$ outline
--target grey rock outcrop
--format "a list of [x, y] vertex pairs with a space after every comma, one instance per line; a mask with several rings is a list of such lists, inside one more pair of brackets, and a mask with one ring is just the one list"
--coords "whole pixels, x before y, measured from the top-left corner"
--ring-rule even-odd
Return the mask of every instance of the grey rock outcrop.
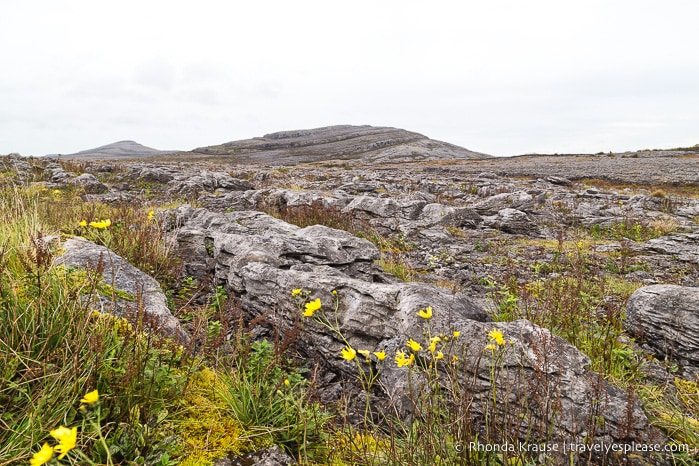
[[[188, 337], [181, 327], [179, 322], [170, 312], [167, 305], [167, 300], [157, 281], [149, 275], [131, 265], [128, 261], [107, 248], [81, 238], [71, 238], [62, 244], [65, 253], [54, 260], [55, 265], [61, 265], [84, 268], [101, 269], [104, 283], [122, 293], [117, 293], [113, 296], [101, 296], [93, 303], [99, 311], [122, 316], [126, 314], [136, 315], [143, 311], [143, 319], [145, 324], [168, 336], [173, 336], [183, 343], [187, 341]], [[133, 299], [124, 299], [123, 293], [128, 295]]]
[[679, 260], [695, 264], [699, 264], [699, 233], [676, 233], [671, 235], [649, 240], [643, 247], [645, 250], [663, 254], [676, 256]]
[[[340, 231], [318, 226], [301, 229], [257, 212], [239, 212], [216, 214], [203, 209], [180, 207], [172, 212], [180, 226], [177, 236], [183, 254], [190, 257], [208, 250], [208, 260], [199, 264], [199, 271], [210, 274], [214, 283], [225, 286], [238, 297], [249, 318], [258, 318], [283, 334], [298, 327], [302, 317], [289, 291], [302, 287], [313, 299], [320, 298], [330, 321], [336, 322], [352, 348], [386, 352], [390, 356], [381, 368], [379, 380], [387, 392], [376, 395], [392, 401], [393, 407], [406, 416], [410, 416], [410, 405], [405, 396], [409, 388], [405, 369], [397, 367], [392, 360], [397, 350], [406, 350], [406, 341], [411, 337], [425, 346], [425, 320], [417, 315], [418, 310], [430, 306], [435, 310], [429, 326], [433, 335], [453, 335], [454, 330], [462, 333], [449, 347], [459, 355], [462, 383], [469, 385], [471, 413], [477, 419], [491, 409], [489, 402], [493, 382], [504, 389], [514, 406], [526, 406], [527, 416], [518, 427], [523, 433], [552, 425], [557, 439], [592, 438], [598, 443], [650, 438], [654, 434], [637, 400], [621, 389], [616, 388], [588, 369], [589, 359], [566, 341], [527, 321], [492, 324], [483, 309], [463, 293], [452, 293], [428, 284], [381, 280], [371, 261], [379, 256], [372, 244]], [[322, 381], [326, 384], [325, 397], [337, 396], [338, 382], [356, 379], [356, 368], [338, 356], [345, 343], [334, 332], [310, 319], [305, 319], [298, 343], [300, 352], [323, 368]], [[491, 380], [490, 364], [484, 349], [488, 342], [488, 331], [498, 328], [507, 338], [505, 361], [496, 381]]]
[[130, 192], [113, 190], [102, 194], [86, 194], [81, 196], [82, 199], [88, 202], [99, 202], [107, 204], [119, 205], [119, 204], [123, 205], [131, 202], [135, 202], [137, 198]]
[[57, 163], [53, 163], [48, 165], [46, 169], [45, 169], [50, 180], [54, 183], [64, 183], [71, 179], [74, 174], [67, 172]]
[[84, 173], [74, 178], [68, 180], [67, 182], [75, 186], [80, 187], [84, 189], [85, 193], [90, 194], [100, 194], [104, 193], [108, 191], [108, 187], [102, 183], [93, 175], [89, 173]]
[[10, 154], [4, 157], [4, 160], [0, 159], [0, 171], [13, 173], [17, 180], [22, 181], [28, 181], [32, 179], [32, 165], [24, 158], [17, 154]]
[[193, 176], [190, 175], [178, 176], [167, 184], [171, 186], [168, 193], [189, 196], [194, 196], [203, 191], [208, 192], [213, 192], [219, 189], [223, 190], [242, 191], [253, 189], [253, 185], [249, 182], [245, 180], [235, 179], [225, 172], [203, 171]]
[[506, 208], [497, 212], [495, 215], [483, 217], [483, 223], [487, 226], [509, 233], [516, 234], [528, 234], [536, 236], [538, 228], [535, 223], [526, 213], [516, 209], [510, 208]]
[[357, 197], [344, 208], [345, 212], [358, 211], [367, 214], [373, 217], [388, 218], [392, 218], [399, 217], [405, 219], [415, 219], [420, 213], [427, 203], [423, 200], [401, 199], [396, 199], [389, 197], [379, 197], [365, 195]]
[[574, 184], [568, 179], [563, 177], [551, 175], [546, 177], [545, 180], [546, 181], [550, 183], [555, 185], [566, 186], [571, 186]]
[[686, 374], [699, 375], [699, 288], [670, 285], [652, 285], [637, 289], [629, 299], [627, 305], [628, 310], [625, 325], [628, 331], [640, 341], [648, 346], [653, 353], [660, 358], [677, 361]]
[[174, 170], [167, 167], [150, 166], [146, 166], [139, 169], [135, 174], [135, 178], [148, 182], [167, 183], [175, 178], [178, 173]]
[[533, 196], [523, 191], [517, 191], [512, 193], [506, 192], [493, 195], [488, 197], [472, 206], [475, 211], [482, 215], [495, 215], [500, 211], [507, 208], [515, 209], [525, 211], [529, 210], [534, 204]]
[[358, 238], [344, 231], [332, 229], [318, 225], [300, 228], [260, 212], [242, 211], [222, 214], [184, 206], [174, 210], [174, 223], [181, 226], [177, 231], [177, 240], [182, 254], [190, 258], [186, 265], [187, 273], [204, 283], [209, 282], [234, 284], [240, 282], [239, 271], [247, 264], [253, 262], [266, 263], [283, 269], [302, 264], [327, 265], [338, 268], [350, 276], [361, 276], [370, 281], [383, 274], [373, 262], [381, 256], [375, 246], [366, 240]]

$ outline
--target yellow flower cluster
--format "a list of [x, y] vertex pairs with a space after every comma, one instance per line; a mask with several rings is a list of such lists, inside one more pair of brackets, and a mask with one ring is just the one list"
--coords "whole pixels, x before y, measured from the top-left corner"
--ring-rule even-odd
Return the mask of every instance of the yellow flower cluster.
[[371, 354], [372, 354], [376, 357], [378, 361], [382, 361], [386, 358], [386, 354], [384, 350], [372, 353], [368, 350], [356, 350], [348, 345], [341, 351], [341, 358], [350, 361], [354, 360], [357, 354], [360, 354], [365, 357], [368, 362]]
[[315, 312], [320, 309], [321, 309], [321, 303], [320, 298], [317, 298], [313, 301], [311, 301], [305, 305], [305, 311], [303, 312], [303, 316], [308, 317], [312, 317]]
[[[433, 362], [444, 359], [444, 353], [438, 348], [451, 340], [458, 338], [461, 334], [460, 331], [454, 331], [451, 336], [441, 333], [437, 336], [430, 337], [430, 332], [428, 327], [427, 336], [429, 342], [426, 349], [431, 355]], [[423, 350], [423, 346], [411, 337], [406, 344], [407, 348], [412, 350], [408, 357], [405, 352], [400, 350], [396, 352], [395, 360], [398, 367], [406, 367], [412, 365], [415, 361], [415, 354]], [[433, 308], [429, 306], [424, 309], [419, 310], [416, 314], [420, 317], [427, 320], [431, 319], [433, 315]], [[459, 360], [455, 355], [453, 361]]]
[[490, 341], [490, 343], [484, 348], [493, 352], [497, 349], [497, 347], [505, 345], [505, 341], [503, 333], [497, 328], [494, 328], [488, 332], [488, 336]]
[[356, 357], [357, 351], [349, 346], [346, 346], [341, 352], [341, 357], [346, 360], [351, 361]]
[[413, 351], [417, 352], [421, 350], [422, 348], [422, 346], [417, 342], [411, 338], [410, 338], [406, 345], [409, 348]]
[[[320, 298], [304, 303], [308, 298], [310, 292], [306, 292], [301, 288], [291, 290], [291, 296], [295, 298], [300, 311], [304, 317], [310, 317], [320, 324], [332, 331], [342, 336], [338, 328], [327, 320], [322, 311], [319, 313], [320, 317], [314, 315], [317, 311], [321, 310], [322, 306]], [[428, 339], [427, 350], [431, 355], [432, 361], [444, 360], [445, 354], [438, 349], [447, 342], [460, 336], [460, 331], [454, 331], [452, 335], [439, 334], [439, 336], [429, 337], [429, 328], [427, 334]], [[410, 352], [406, 355], [405, 351], [400, 350], [396, 352], [395, 361], [398, 367], [408, 367], [416, 362], [416, 353], [423, 351], [423, 344], [411, 338], [405, 343]], [[387, 355], [385, 350], [372, 352], [365, 349], [356, 349], [347, 344], [340, 352], [340, 357], [347, 361], [354, 361], [358, 354], [362, 355], [369, 364], [372, 353], [378, 362], [383, 362]], [[433, 309], [430, 305], [416, 312], [418, 316], [426, 320], [433, 318]], [[337, 296], [337, 290], [332, 290], [332, 295]], [[339, 303], [336, 299], [336, 310]], [[454, 355], [454, 361], [458, 360]]]
[[399, 350], [396, 353], [395, 361], [398, 367], [404, 367], [412, 365], [414, 363], [415, 357], [414, 353], [411, 353], [408, 358], [403, 351]]
[[[77, 427], [70, 428], [61, 426], [56, 429], [50, 431], [50, 435], [59, 443], [54, 447], [50, 446], [47, 442], [43, 444], [42, 448], [37, 452], [33, 456], [30, 460], [30, 466], [40, 466], [50, 462], [56, 452], [60, 455], [56, 458], [59, 460], [63, 459], [69, 451], [75, 448], [77, 443]], [[96, 404], [99, 400], [99, 395], [98, 390], [93, 390], [85, 395], [80, 401], [89, 405]]]
[[489, 337], [491, 341], [495, 342], [499, 346], [501, 346], [505, 344], [505, 342], [503, 334], [499, 329], [493, 328], [488, 334]]
[[79, 222], [79, 226], [83, 227], [87, 227], [88, 225], [93, 228], [100, 229], [105, 229], [111, 226], [111, 220], [109, 219], [103, 219], [105, 220], [96, 221], [92, 221], [88, 223], [86, 220], [82, 220]]
[[109, 219], [104, 219], [106, 220], [94, 221], [90, 222], [89, 225], [94, 228], [99, 229], [105, 229], [111, 226], [111, 220]]

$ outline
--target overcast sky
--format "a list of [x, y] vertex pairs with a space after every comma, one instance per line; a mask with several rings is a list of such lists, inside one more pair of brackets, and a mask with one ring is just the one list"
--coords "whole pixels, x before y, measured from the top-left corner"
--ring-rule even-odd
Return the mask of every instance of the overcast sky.
[[399, 127], [491, 155], [617, 151], [699, 144], [699, 55], [697, 31], [698, 0], [571, 0], [349, 1], [153, 1], [0, 0], [0, 154], [18, 152], [23, 155], [66, 154], [126, 139], [160, 149], [189, 149], [286, 130], [345, 124]]

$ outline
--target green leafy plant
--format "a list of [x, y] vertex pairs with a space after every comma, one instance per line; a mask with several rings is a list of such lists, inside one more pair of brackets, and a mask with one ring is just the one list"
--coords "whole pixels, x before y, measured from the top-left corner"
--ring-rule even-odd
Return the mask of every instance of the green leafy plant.
[[317, 403], [310, 401], [308, 394], [308, 381], [297, 371], [284, 369], [274, 350], [274, 346], [266, 340], [252, 342], [247, 353], [241, 354], [236, 358], [234, 368], [223, 375], [216, 389], [216, 393], [224, 402], [229, 412], [244, 429], [245, 437], [252, 440], [257, 446], [279, 444], [299, 458], [313, 457], [325, 448], [324, 442], [327, 435], [323, 428], [331, 416]]

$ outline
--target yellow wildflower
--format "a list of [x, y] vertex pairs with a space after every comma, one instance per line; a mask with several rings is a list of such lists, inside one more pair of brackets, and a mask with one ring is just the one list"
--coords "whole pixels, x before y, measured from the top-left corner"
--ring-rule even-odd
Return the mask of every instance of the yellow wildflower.
[[148, 212], [147, 217], [150, 221], [151, 220], [154, 218], [154, 210], [153, 212], [152, 210]]
[[290, 381], [287, 379], [285, 379], [283, 383], [284, 383], [284, 385], [288, 387], [289, 385], [290, 387]]
[[437, 337], [432, 337], [430, 340], [430, 344], [428, 348], [428, 350], [432, 353], [434, 353], [436, 350], [436, 344], [442, 341], [440, 337], [436, 336]]
[[489, 350], [495, 353], [496, 347], [493, 343], [489, 344], [484, 348], [484, 352], [485, 350]]
[[368, 350], [357, 350], [357, 354], [358, 353], [362, 355], [366, 358], [368, 359], [370, 354], [370, 351]]
[[452, 362], [454, 362], [454, 363], [458, 361], [459, 357], [458, 359], [458, 356], [454, 355], [452, 357]]
[[351, 361], [356, 357], [357, 351], [349, 346], [346, 346], [341, 352], [341, 357], [346, 360]]
[[398, 367], [403, 367], [411, 365], [414, 361], [414, 355], [412, 352], [409, 357], [406, 357], [404, 352], [402, 351], [397, 351], [395, 359], [396, 363]]
[[99, 393], [97, 389], [94, 390], [88, 393], [82, 398], [80, 400], [81, 403], [85, 403], [89, 405], [96, 403], [99, 399]]
[[70, 429], [62, 426], [52, 431], [51, 430], [50, 435], [60, 442], [55, 448], [55, 451], [62, 454], [58, 457], [59, 460], [63, 458], [71, 449], [75, 448], [77, 441], [77, 427]]
[[431, 307], [427, 307], [424, 309], [419, 311], [418, 314], [421, 317], [425, 319], [430, 319], [432, 316], [432, 309]]
[[495, 328], [493, 328], [488, 334], [489, 338], [499, 346], [501, 346], [505, 344], [504, 336], [503, 335], [501, 331]]
[[291, 293], [292, 296], [297, 296], [301, 294], [302, 293], [302, 289], [293, 289]]
[[315, 311], [319, 310], [321, 307], [321, 303], [320, 298], [316, 298], [315, 300], [310, 302], [305, 305], [305, 311], [303, 312], [303, 316], [308, 317], [312, 317]]
[[104, 229], [108, 228], [111, 224], [111, 220], [110, 219], [106, 219], [106, 220], [97, 221], [93, 221], [89, 223], [90, 226], [97, 229]]
[[411, 338], [407, 343], [406, 346], [410, 348], [412, 350], [416, 352], [421, 350], [422, 348], [420, 344]]
[[442, 351], [438, 351], [435, 356], [435, 360], [439, 360], [443, 359], [444, 355]]
[[453, 335], [454, 338], [458, 338], [460, 336], [461, 332], [459, 331], [455, 331], [454, 330]]
[[386, 355], [385, 351], [383, 349], [382, 351], [373, 353], [379, 361], [383, 361], [385, 359]]
[[88, 226], [87, 225], [87, 224], [86, 220], [82, 220], [79, 222], [79, 226], [84, 227]]
[[52, 459], [54, 452], [54, 448], [49, 445], [48, 443], [44, 443], [44, 444], [40, 450], [34, 454], [30, 461], [30, 466], [38, 466], [43, 465], [47, 463]]
[[337, 295], [338, 294], [337, 290], [333, 289], [332, 292], [333, 295]]

